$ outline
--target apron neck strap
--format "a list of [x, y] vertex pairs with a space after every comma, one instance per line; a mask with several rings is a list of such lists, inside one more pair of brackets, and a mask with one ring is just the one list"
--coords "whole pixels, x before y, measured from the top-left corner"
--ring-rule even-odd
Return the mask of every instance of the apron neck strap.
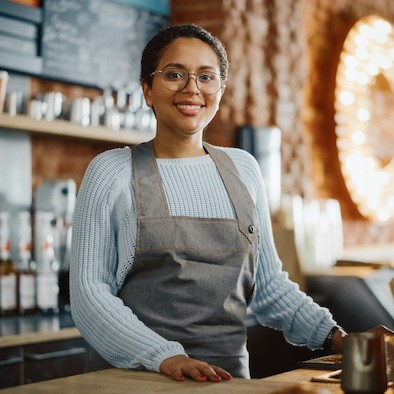
[[221, 150], [214, 147], [204, 141], [204, 147], [210, 155], [215, 163], [224, 183], [234, 207], [237, 217], [239, 229], [244, 236], [251, 242], [253, 241], [257, 234], [256, 221], [257, 221], [254, 207], [254, 203], [244, 183], [240, 178], [239, 173], [235, 165], [229, 156]]

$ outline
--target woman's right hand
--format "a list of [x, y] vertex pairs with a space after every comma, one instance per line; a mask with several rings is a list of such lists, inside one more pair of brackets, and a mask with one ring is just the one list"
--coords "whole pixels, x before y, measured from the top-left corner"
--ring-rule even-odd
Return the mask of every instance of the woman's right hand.
[[209, 381], [212, 382], [218, 382], [222, 380], [230, 380], [233, 376], [223, 369], [219, 367], [209, 364], [203, 361], [198, 360], [182, 355], [178, 355], [165, 359], [160, 366], [160, 372], [174, 378], [175, 380], [182, 381], [189, 377], [196, 381], [201, 382]]

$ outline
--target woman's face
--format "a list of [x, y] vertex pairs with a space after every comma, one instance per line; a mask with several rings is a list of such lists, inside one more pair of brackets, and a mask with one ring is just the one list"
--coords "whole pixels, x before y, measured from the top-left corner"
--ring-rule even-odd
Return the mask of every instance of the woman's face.
[[[219, 107], [219, 103], [224, 90], [224, 85], [216, 94], [205, 94], [198, 89], [195, 75], [191, 75], [187, 84], [182, 90], [176, 92], [168, 89], [162, 83], [162, 76], [160, 71], [153, 76], [151, 88], [144, 81], [142, 86], [146, 100], [150, 100], [154, 108], [157, 120], [157, 134], [167, 134], [169, 138], [186, 137], [201, 133], [214, 117]], [[188, 73], [214, 72], [220, 75], [219, 62], [216, 54], [209, 45], [198, 39], [192, 38], [178, 38], [166, 47], [159, 61], [157, 70], [164, 70], [174, 67], [182, 69]]]

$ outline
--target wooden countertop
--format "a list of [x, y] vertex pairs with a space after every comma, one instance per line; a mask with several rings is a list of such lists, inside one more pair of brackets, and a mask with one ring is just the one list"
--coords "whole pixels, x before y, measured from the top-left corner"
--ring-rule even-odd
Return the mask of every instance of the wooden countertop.
[[[316, 270], [307, 273], [306, 277], [323, 276], [343, 276], [359, 278], [364, 279], [362, 278], [367, 278], [378, 273], [380, 267], [366, 266], [334, 266], [327, 269]], [[391, 266], [386, 268], [391, 269]]]
[[[217, 383], [200, 383], [189, 380], [182, 382], [178, 382], [161, 374], [150, 372], [143, 372], [121, 369], [109, 369], [101, 371], [79, 375], [0, 390], [0, 394], [35, 394], [56, 393], [91, 394], [151, 393], [172, 394], [176, 393], [189, 394], [207, 393], [214, 394], [255, 394], [268, 394], [272, 393], [279, 394], [342, 394], [343, 392], [337, 383], [310, 383], [311, 377], [328, 372], [317, 370], [296, 370], [263, 379], [255, 379], [249, 380], [236, 378], [229, 381]], [[390, 387], [385, 394], [394, 394], [394, 390]]]

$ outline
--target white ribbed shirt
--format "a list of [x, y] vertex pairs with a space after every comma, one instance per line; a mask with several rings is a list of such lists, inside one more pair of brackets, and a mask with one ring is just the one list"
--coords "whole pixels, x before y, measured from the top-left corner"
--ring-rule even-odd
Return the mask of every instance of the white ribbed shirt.
[[[136, 211], [132, 167], [132, 155], [129, 147], [108, 150], [97, 156], [89, 165], [78, 193], [73, 222], [72, 251], [70, 274], [71, 307], [73, 319], [81, 334], [102, 357], [116, 367], [158, 371], [163, 359], [179, 354], [186, 354], [180, 343], [166, 340], [144, 325], [133, 312], [116, 296], [133, 264], [136, 238]], [[283, 331], [288, 341], [297, 344], [304, 344], [312, 349], [321, 347], [330, 330], [336, 324], [328, 310], [319, 306], [288, 279], [288, 274], [282, 270], [282, 264], [275, 250], [268, 206], [259, 165], [253, 156], [243, 150], [235, 148], [220, 148], [232, 159], [256, 206], [260, 233], [256, 280], [256, 295], [250, 308], [260, 323]], [[156, 159], [171, 215], [211, 218], [235, 218], [235, 212], [222, 180], [211, 157], [207, 155], [193, 158]]]

